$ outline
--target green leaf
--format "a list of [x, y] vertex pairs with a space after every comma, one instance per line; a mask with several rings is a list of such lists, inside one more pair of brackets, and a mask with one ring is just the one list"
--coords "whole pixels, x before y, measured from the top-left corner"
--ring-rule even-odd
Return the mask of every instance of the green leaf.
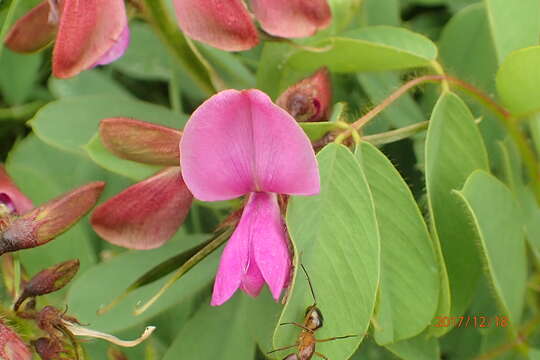
[[501, 66], [496, 77], [497, 90], [500, 97], [505, 106], [513, 113], [519, 117], [540, 111], [540, 99], [537, 95], [540, 91], [540, 66], [540, 45], [516, 51], [507, 56], [506, 60]]
[[242, 63], [237, 55], [208, 46], [202, 43], [197, 43], [198, 47], [200, 51], [205, 58], [218, 73], [230, 89], [231, 88], [239, 89], [254, 88], [255, 86], [255, 77], [246, 66]]
[[402, 28], [384, 26], [365, 27], [333, 37], [309, 45], [321, 49], [328, 48], [328, 50], [322, 50], [315, 52], [306, 50], [297, 52], [290, 57], [288, 64], [294, 68], [309, 71], [313, 71], [322, 66], [328, 66], [333, 72], [383, 71], [428, 66], [437, 56], [437, 48], [431, 41], [423, 36]]
[[[107, 186], [101, 198], [104, 199], [110, 196], [129, 184], [129, 183], [104, 171], [83, 157], [57, 150], [43, 143], [35, 135], [30, 135], [16, 145], [15, 149], [11, 151], [6, 164], [7, 170], [17, 184], [25, 194], [31, 198], [36, 206], [77, 187], [96, 180], [107, 181]], [[77, 258], [81, 261], [81, 270], [85, 270], [95, 262], [96, 258], [93, 240], [98, 239], [93, 234], [87, 221], [84, 219], [71, 229], [46, 245], [20, 252], [24, 264], [31, 273], [36, 273], [44, 268], [70, 259]]]
[[120, 158], [108, 151], [103, 145], [98, 135], [97, 134], [92, 137], [89, 143], [84, 146], [84, 148], [92, 161], [111, 172], [124, 176], [135, 181], [140, 181], [154, 175], [162, 167], [144, 164]]
[[381, 25], [399, 26], [401, 24], [400, 13], [400, 7], [399, 0], [365, 0], [362, 11], [365, 19], [366, 25], [370, 26]]
[[504, 313], [510, 316], [510, 324], [516, 326], [520, 323], [523, 308], [527, 277], [527, 269], [526, 252], [521, 217], [521, 212], [510, 190], [494, 177], [483, 171], [475, 171], [467, 180], [462, 191], [456, 192], [465, 202], [480, 236], [480, 247], [488, 278], [491, 282]]
[[167, 50], [164, 44], [155, 34], [147, 24], [134, 22], [130, 26], [130, 43], [124, 55], [118, 60], [111, 64], [113, 68], [132, 77], [143, 80], [168, 80], [171, 76], [171, 59]]
[[257, 71], [256, 80], [257, 88], [266, 93], [273, 99], [274, 99], [278, 96], [281, 89], [281, 80], [283, 76], [283, 70], [288, 57], [293, 50], [288, 44], [269, 42], [264, 44]]
[[11, 105], [18, 105], [24, 103], [29, 97], [34, 90], [37, 84], [39, 74], [39, 70], [41, 62], [41, 54], [19, 54], [11, 51], [5, 47], [0, 58], [0, 91], [5, 101]]
[[[335, 360], [346, 359], [352, 355], [366, 332], [374, 309], [376, 293], [379, 281], [380, 251], [379, 236], [371, 194], [362, 170], [352, 153], [342, 145], [329, 144], [318, 155], [321, 180], [321, 191], [319, 195], [304, 197], [296, 196], [291, 198], [287, 214], [288, 229], [298, 255], [297, 260], [305, 265], [312, 281], [317, 300], [317, 304], [325, 318], [324, 327], [317, 331], [317, 338], [323, 338], [355, 334], [356, 337], [318, 345], [318, 351]], [[291, 285], [292, 292], [280, 318], [280, 322], [302, 321], [306, 308], [314, 302], [307, 281], [301, 272], [296, 271], [296, 278]], [[290, 326], [277, 326], [274, 335], [274, 346], [279, 347], [296, 343], [298, 328]]]
[[247, 325], [248, 321], [245, 315], [246, 309], [247, 296], [243, 294], [238, 294], [221, 307], [212, 307], [208, 305], [209, 299], [198, 310], [182, 329], [164, 356], [163, 360], [174, 360], [186, 357], [199, 360], [213, 360], [217, 359], [224, 360], [253, 359], [255, 354], [255, 347]]
[[540, 36], [540, 3], [536, 0], [522, 0], [515, 2], [504, 0], [485, 0], [486, 9], [490, 27], [499, 63], [502, 63], [508, 54], [515, 50], [538, 44]]
[[357, 149], [356, 155], [362, 166], [373, 196], [381, 242], [381, 278], [379, 288], [379, 296], [376, 314], [376, 320], [379, 326], [375, 328], [375, 340], [380, 344], [389, 344], [418, 335], [430, 324], [438, 305], [439, 285], [439, 276], [437, 259], [427, 227], [407, 185], [390, 161], [374, 146], [364, 142]]
[[[481, 265], [474, 242], [476, 235], [462, 206], [456, 197], [450, 192], [454, 189], [460, 189], [469, 175], [476, 169], [488, 169], [488, 160], [481, 136], [474, 122], [474, 118], [467, 107], [459, 97], [452, 93], [444, 93], [438, 101], [433, 111], [428, 130], [426, 144], [426, 169], [425, 173], [430, 215], [434, 229], [440, 242], [445, 263], [448, 274], [451, 293], [451, 315], [462, 315], [467, 307], [474, 292], [481, 269]], [[439, 317], [448, 315], [438, 312]]]
[[98, 315], [97, 311], [122, 293], [128, 285], [146, 273], [148, 269], [153, 268], [164, 260], [175, 254], [185, 251], [206, 239], [206, 235], [186, 235], [181, 232], [161, 248], [147, 251], [130, 251], [115, 257], [109, 261], [95, 266], [84, 273], [73, 283], [68, 295], [68, 302], [70, 310], [82, 323], [90, 323], [94, 329], [107, 332], [116, 332], [144, 322], [174, 305], [192, 297], [208, 285], [217, 266], [219, 252], [216, 252], [198, 264], [196, 269], [188, 273], [179, 281], [172, 286], [156, 303], [140, 316], [136, 316], [132, 313], [136, 306], [150, 297], [167, 281], [167, 277], [132, 292], [119, 304], [103, 315]]
[[438, 340], [434, 337], [430, 337], [425, 333], [423, 333], [413, 338], [395, 343], [387, 346], [388, 351], [389, 350], [401, 359], [406, 360], [432, 360], [441, 358]]
[[91, 70], [87, 70], [72, 78], [68, 79], [59, 79], [52, 77], [49, 79], [48, 84], [51, 93], [58, 98], [71, 96], [75, 96], [105, 94], [124, 96], [131, 97], [131, 94], [120, 85], [109, 77], [102, 71], [93, 69]]
[[84, 146], [88, 143], [97, 131], [100, 120], [111, 117], [129, 117], [175, 128], [182, 127], [186, 120], [175, 113], [161, 106], [130, 99], [123, 96], [100, 95], [63, 98], [57, 101], [53, 102], [42, 108], [30, 122], [30, 124], [38, 137], [43, 141], [62, 150], [78, 154], [85, 154]]
[[465, 8], [452, 17], [443, 30], [440, 39], [440, 51], [442, 61], [446, 69], [450, 74], [479, 86], [489, 92], [494, 91], [495, 86], [493, 76], [498, 67], [497, 56], [492, 39], [485, 8], [483, 4], [476, 4]]
[[338, 128], [335, 123], [331, 122], [300, 122], [299, 124], [302, 128], [310, 140], [315, 141], [320, 139], [327, 133]]

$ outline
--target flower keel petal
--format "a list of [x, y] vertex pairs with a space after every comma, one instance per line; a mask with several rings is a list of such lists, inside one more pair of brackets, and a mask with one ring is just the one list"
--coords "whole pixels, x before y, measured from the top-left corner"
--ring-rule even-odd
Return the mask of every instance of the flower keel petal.
[[9, 209], [13, 210], [17, 214], [21, 214], [30, 210], [34, 207], [30, 199], [27, 198], [16, 186], [11, 180], [8, 175], [3, 165], [0, 165], [0, 204], [2, 203], [6, 205]]

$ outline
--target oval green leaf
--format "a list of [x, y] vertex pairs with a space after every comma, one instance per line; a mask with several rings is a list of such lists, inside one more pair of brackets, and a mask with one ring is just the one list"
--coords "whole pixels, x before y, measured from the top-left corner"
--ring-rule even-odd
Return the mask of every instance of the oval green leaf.
[[388, 158], [371, 144], [363, 142], [357, 149], [356, 155], [362, 166], [372, 192], [380, 234], [381, 246], [381, 276], [378, 303], [375, 317], [378, 325], [375, 329], [375, 340], [380, 344], [389, 344], [418, 335], [430, 324], [438, 305], [439, 287], [439, 274], [436, 254], [426, 225], [410, 190]]
[[516, 51], [507, 56], [506, 60], [501, 66], [497, 73], [496, 80], [497, 90], [500, 97], [506, 107], [514, 114], [519, 117], [540, 111], [540, 98], [538, 95], [540, 92], [540, 46], [535, 46]]
[[[368, 328], [374, 308], [377, 289], [379, 281], [380, 253], [379, 236], [371, 193], [363, 172], [353, 155], [346, 147], [330, 143], [318, 155], [321, 178], [321, 193], [315, 196], [304, 197], [296, 196], [291, 199], [287, 214], [288, 228], [298, 256], [294, 262], [304, 264], [311, 278], [317, 300], [317, 304], [325, 318], [324, 327], [317, 331], [317, 338], [325, 338], [347, 335], [356, 335], [356, 337], [321, 344], [316, 348], [329, 358], [335, 360], [348, 359], [359, 345]], [[304, 275], [297, 270], [295, 280], [285, 308], [281, 315], [280, 322], [301, 322], [306, 308], [314, 302]], [[274, 334], [274, 346], [279, 347], [295, 344], [300, 329], [290, 325], [277, 327]]]
[[[440, 96], [431, 117], [426, 140], [426, 169], [425, 173], [429, 207], [432, 224], [440, 243], [448, 275], [451, 293], [451, 315], [456, 316], [463, 315], [474, 293], [481, 270], [481, 265], [475, 243], [476, 235], [468, 217], [461, 204], [451, 191], [461, 189], [468, 176], [476, 169], [488, 169], [488, 161], [482, 138], [476, 126], [471, 112], [457, 95], [447, 92]], [[439, 310], [438, 316], [448, 316]], [[438, 328], [445, 330], [450, 328]]]
[[423, 36], [402, 28], [383, 26], [374, 26], [359, 29], [345, 33], [339, 36], [330, 37], [311, 45], [322, 50], [315, 52], [306, 50], [297, 52], [290, 57], [288, 64], [294, 68], [310, 71], [314, 71], [322, 66], [327, 66], [331, 71], [338, 72], [385, 71], [426, 66], [437, 57], [437, 48], [429, 39]]

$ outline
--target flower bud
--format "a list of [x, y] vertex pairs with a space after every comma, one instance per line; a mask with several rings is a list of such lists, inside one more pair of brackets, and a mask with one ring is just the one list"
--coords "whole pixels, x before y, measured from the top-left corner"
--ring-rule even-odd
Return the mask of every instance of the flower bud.
[[43, 337], [31, 342], [39, 356], [43, 360], [56, 360], [60, 359], [60, 354], [65, 351], [63, 350], [61, 342], [52, 340], [48, 338]]
[[5, 44], [10, 50], [21, 53], [32, 53], [41, 50], [51, 43], [55, 38], [58, 27], [58, 21], [54, 22], [54, 15], [57, 9], [51, 9], [49, 0], [44, 0], [32, 9], [15, 23], [6, 37]]
[[29, 349], [18, 335], [1, 321], [0, 322], [0, 359], [5, 360], [31, 360], [32, 356]]
[[23, 291], [21, 295], [14, 305], [14, 309], [17, 310], [24, 300], [30, 297], [34, 297], [58, 291], [70, 282], [76, 274], [79, 268], [79, 260], [71, 260], [55, 265], [40, 272], [32, 278], [29, 282], [25, 284]]
[[321, 68], [311, 76], [293, 85], [280, 95], [275, 103], [288, 112], [299, 122], [307, 121], [312, 122], [323, 121], [327, 120], [332, 97], [330, 77], [327, 68]]
[[117, 156], [129, 160], [154, 165], [173, 166], [177, 166], [179, 159], [179, 146], [181, 135], [180, 131], [166, 127], [133, 119], [125, 118], [110, 118], [100, 121], [99, 131], [100, 137], [105, 147]]
[[0, 233], [0, 255], [5, 253], [39, 246], [44, 244], [53, 239], [67, 230], [72, 226], [94, 206], [103, 190], [105, 184], [102, 182], [94, 182], [78, 188], [46, 203], [43, 205], [30, 211], [8, 223], [3, 233]]

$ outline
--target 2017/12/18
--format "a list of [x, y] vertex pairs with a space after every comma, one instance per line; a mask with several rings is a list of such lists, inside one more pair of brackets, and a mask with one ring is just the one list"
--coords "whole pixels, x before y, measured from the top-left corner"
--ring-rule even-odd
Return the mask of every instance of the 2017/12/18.
[[435, 323], [432, 325], [435, 327], [455, 327], [459, 328], [463, 327], [466, 328], [470, 327], [479, 328], [486, 328], [492, 326], [499, 327], [503, 328], [508, 326], [509, 322], [508, 317], [504, 316], [495, 316], [491, 318], [489, 316], [485, 316], [467, 315], [469, 316], [443, 317], [435, 316]]

